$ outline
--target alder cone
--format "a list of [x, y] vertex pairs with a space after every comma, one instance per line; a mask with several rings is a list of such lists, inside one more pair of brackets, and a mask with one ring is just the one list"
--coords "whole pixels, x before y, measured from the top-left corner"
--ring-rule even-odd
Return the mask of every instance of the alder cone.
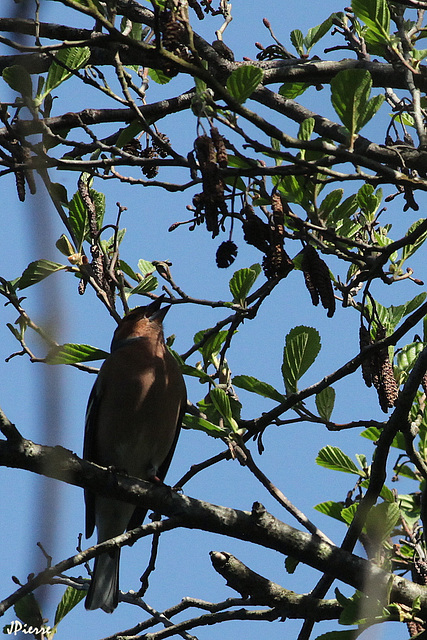
[[218, 248], [216, 254], [216, 261], [218, 268], [226, 268], [230, 266], [234, 262], [236, 257], [237, 257], [238, 249], [235, 243], [230, 240], [221, 243]]

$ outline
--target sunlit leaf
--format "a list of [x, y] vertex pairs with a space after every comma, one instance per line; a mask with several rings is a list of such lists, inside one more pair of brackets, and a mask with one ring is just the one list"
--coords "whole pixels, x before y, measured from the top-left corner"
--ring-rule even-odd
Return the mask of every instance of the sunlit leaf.
[[352, 460], [338, 447], [327, 445], [320, 450], [316, 459], [316, 463], [329, 469], [350, 473], [360, 476], [360, 475], [364, 475]]
[[252, 65], [242, 65], [234, 70], [230, 75], [225, 86], [234, 99], [243, 104], [251, 95], [262, 80], [263, 74], [261, 69]]
[[233, 377], [232, 383], [237, 387], [253, 393], [255, 393], [264, 397], [272, 399], [280, 403], [284, 401], [285, 397], [280, 393], [271, 385], [265, 382], [263, 382], [252, 376], [246, 375], [239, 375]]
[[326, 421], [329, 421], [334, 407], [335, 401], [335, 390], [331, 387], [327, 387], [318, 393], [315, 397], [316, 406], [320, 416], [322, 418]]
[[47, 260], [42, 259], [30, 263], [21, 276], [17, 285], [17, 288], [22, 290], [44, 279], [54, 272], [66, 269], [66, 266]]
[[67, 587], [57, 607], [55, 614], [54, 624], [55, 626], [86, 596], [86, 591], [82, 590], [78, 590], [72, 587]]
[[287, 392], [290, 393], [297, 391], [297, 382], [314, 362], [320, 350], [321, 345], [320, 336], [317, 330], [311, 327], [301, 326], [297, 326], [290, 331], [286, 337], [283, 356], [282, 373]]
[[66, 343], [53, 348], [49, 351], [46, 357], [46, 363], [53, 365], [62, 364], [72, 364], [105, 359], [109, 354], [106, 351], [98, 349], [89, 345], [83, 344]]

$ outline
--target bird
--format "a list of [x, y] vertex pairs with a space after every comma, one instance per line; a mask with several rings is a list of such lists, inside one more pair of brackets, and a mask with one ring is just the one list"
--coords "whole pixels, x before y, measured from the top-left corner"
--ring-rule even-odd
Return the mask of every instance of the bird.
[[[175, 449], [186, 404], [186, 387], [178, 364], [165, 345], [162, 322], [170, 306], [160, 307], [165, 296], [159, 296], [151, 304], [133, 309], [119, 323], [113, 335], [110, 353], [100, 369], [88, 401], [83, 452], [84, 459], [143, 480], [163, 483]], [[85, 493], [86, 517], [86, 537], [90, 538], [96, 526], [98, 544], [142, 524], [147, 509], [94, 493], [86, 488]], [[91, 581], [85, 602], [85, 609], [92, 610], [100, 608], [109, 613], [113, 612], [118, 603], [120, 547], [96, 557]]]

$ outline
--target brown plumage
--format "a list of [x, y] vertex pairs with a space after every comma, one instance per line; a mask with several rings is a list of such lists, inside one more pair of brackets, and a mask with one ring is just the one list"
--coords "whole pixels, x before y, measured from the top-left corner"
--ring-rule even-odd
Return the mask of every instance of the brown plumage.
[[[101, 368], [89, 399], [87, 412], [84, 451], [84, 458], [106, 467], [113, 467], [119, 471], [144, 480], [164, 481], [176, 444], [182, 419], [186, 406], [186, 391], [184, 381], [177, 363], [166, 347], [162, 327], [162, 321], [169, 307], [160, 310], [161, 297], [148, 306], [136, 308], [123, 318], [115, 331], [111, 346], [111, 353]], [[90, 538], [96, 525], [99, 543], [105, 541], [141, 524], [147, 511], [117, 500], [97, 495], [88, 490], [85, 492], [86, 512], [86, 536]], [[118, 604], [118, 580], [120, 548], [96, 557], [92, 580], [85, 603], [87, 609], [101, 608], [107, 612], [112, 612]]]

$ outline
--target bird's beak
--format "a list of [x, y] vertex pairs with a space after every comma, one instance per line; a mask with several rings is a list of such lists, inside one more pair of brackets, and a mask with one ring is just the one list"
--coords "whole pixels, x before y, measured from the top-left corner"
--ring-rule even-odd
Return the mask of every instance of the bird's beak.
[[161, 305], [165, 298], [165, 296], [161, 295], [154, 301], [146, 307], [146, 316], [149, 320], [151, 322], [159, 319], [161, 323], [171, 306], [172, 305], [168, 305], [162, 308], [161, 309]]

